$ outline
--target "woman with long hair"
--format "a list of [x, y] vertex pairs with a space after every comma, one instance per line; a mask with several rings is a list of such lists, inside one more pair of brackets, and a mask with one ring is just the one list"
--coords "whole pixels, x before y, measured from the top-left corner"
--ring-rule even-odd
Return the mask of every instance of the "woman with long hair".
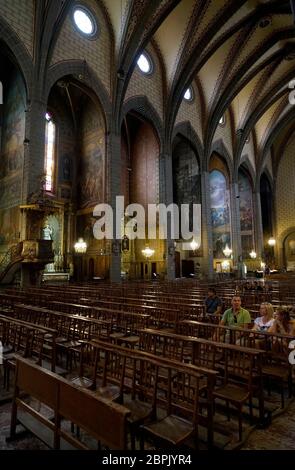
[[254, 322], [253, 331], [264, 331], [262, 332], [268, 331], [273, 326], [274, 320], [274, 310], [272, 304], [267, 302], [263, 302], [260, 306], [260, 316], [255, 319]]
[[293, 311], [293, 307], [291, 306], [281, 306], [276, 309], [276, 317], [274, 322], [272, 326], [268, 331], [269, 333], [276, 334], [281, 334], [286, 335], [295, 336], [295, 325], [293, 321], [291, 319], [290, 315]]

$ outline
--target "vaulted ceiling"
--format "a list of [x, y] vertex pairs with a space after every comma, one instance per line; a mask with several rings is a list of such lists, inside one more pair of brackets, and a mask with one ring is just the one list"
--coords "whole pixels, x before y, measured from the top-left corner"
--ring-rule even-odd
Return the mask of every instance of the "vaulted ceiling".
[[291, 133], [294, 110], [288, 99], [288, 83], [295, 75], [295, 29], [289, 0], [165, 0], [161, 1], [139, 0], [128, 1], [104, 0], [104, 4], [110, 15], [116, 40], [116, 59], [117, 69], [124, 70], [127, 76], [135, 65], [134, 60], [142, 49], [151, 41], [160, 49], [165, 70], [166, 84], [166, 128], [171, 130], [184, 92], [190, 83], [195, 82], [206, 106], [202, 118], [202, 139], [206, 148], [210, 148], [219, 120], [226, 110], [230, 107], [236, 132], [234, 139], [234, 154], [238, 163], [248, 134], [253, 133], [256, 146], [257, 163], [262, 163], [272, 143], [286, 129]]
[[[233, 128], [233, 150], [235, 165], [239, 165], [247, 137], [251, 134], [255, 145], [256, 165], [261, 168], [272, 145], [283, 134], [292, 133], [295, 108], [288, 101], [288, 83], [295, 75], [295, 28], [289, 0], [92, 0], [104, 14], [112, 42], [111, 72], [113, 113], [118, 113], [121, 109], [126, 91], [140, 53], [150, 46], [157, 50], [162, 63], [164, 88], [163, 92], [165, 105], [164, 122], [167, 138], [171, 137], [176, 117], [186, 89], [192, 83], [197, 87], [202, 104], [201, 140], [209, 153], [221, 116], [229, 109]], [[39, 59], [39, 75], [49, 63], [60, 28], [72, 4], [72, 0], [37, 1], [38, 46], [34, 53]]]

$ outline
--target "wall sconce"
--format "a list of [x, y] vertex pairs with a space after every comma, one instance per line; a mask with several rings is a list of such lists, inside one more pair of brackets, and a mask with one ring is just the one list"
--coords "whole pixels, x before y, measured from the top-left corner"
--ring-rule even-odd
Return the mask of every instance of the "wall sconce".
[[276, 243], [276, 241], [272, 236], [268, 241], [268, 245], [272, 247], [274, 247]]

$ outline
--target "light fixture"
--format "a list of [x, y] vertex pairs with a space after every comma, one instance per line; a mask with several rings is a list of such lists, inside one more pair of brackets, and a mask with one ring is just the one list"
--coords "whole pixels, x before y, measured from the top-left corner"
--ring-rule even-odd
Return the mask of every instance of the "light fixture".
[[232, 249], [229, 248], [227, 244], [226, 244], [225, 248], [223, 250], [223, 254], [227, 257], [229, 257], [232, 253]]
[[272, 236], [268, 241], [268, 245], [272, 247], [275, 246], [276, 242], [276, 241]]
[[266, 265], [266, 263], [262, 261], [261, 262], [260, 264], [262, 269], [264, 269]]
[[81, 254], [86, 253], [87, 249], [87, 245], [83, 238], [79, 238], [78, 241], [79, 242], [76, 242], [74, 246], [75, 252]]
[[227, 261], [222, 261], [221, 266], [222, 266], [222, 270], [224, 271], [228, 271], [230, 268], [230, 262], [226, 260]]
[[249, 254], [252, 259], [256, 259], [257, 255], [255, 251], [252, 249], [252, 250]]
[[145, 249], [142, 250], [143, 255], [147, 258], [149, 258], [154, 254], [155, 250], [152, 249], [147, 246], [146, 245]]
[[199, 247], [200, 246], [198, 242], [197, 242], [193, 239], [191, 243], [190, 244], [191, 249], [194, 251], [196, 251]]

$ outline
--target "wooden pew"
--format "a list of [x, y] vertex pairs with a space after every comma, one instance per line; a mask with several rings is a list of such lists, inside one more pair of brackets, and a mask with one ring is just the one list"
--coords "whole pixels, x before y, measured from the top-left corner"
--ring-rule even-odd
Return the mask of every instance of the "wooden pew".
[[[99, 396], [107, 393], [115, 399], [121, 402], [133, 412], [128, 420], [133, 444], [135, 448], [135, 433], [137, 426], [143, 422], [145, 417], [153, 417], [159, 419], [166, 407], [168, 390], [170, 386], [175, 387], [174, 391], [184, 383], [191, 384], [191, 392], [194, 388], [194, 397], [198, 402], [198, 425], [204, 427], [207, 433], [207, 441], [209, 448], [213, 443], [213, 401], [212, 396], [217, 375], [217, 372], [204, 367], [181, 363], [170, 358], [159, 357], [144, 351], [132, 350], [119, 346], [95, 340], [90, 342], [83, 342], [83, 352], [81, 360], [80, 376], [73, 378], [74, 383], [90, 389]], [[193, 411], [192, 394], [187, 396], [186, 411], [191, 418]], [[150, 403], [150, 412], [146, 415], [141, 414], [142, 408]], [[206, 414], [202, 414], [202, 407], [206, 408]], [[206, 398], [200, 395], [206, 391]], [[88, 368], [88, 376], [83, 375]]]
[[[122, 450], [127, 448], [127, 418], [130, 412], [123, 406], [95, 396], [90, 392], [75, 386], [66, 380], [57, 375], [31, 363], [27, 359], [18, 358], [16, 364], [16, 371], [15, 388], [12, 408], [10, 434], [10, 439], [16, 438], [16, 427], [18, 422], [35, 434], [49, 446], [53, 449], [68, 449], [72, 448], [87, 450], [89, 446], [70, 433], [64, 425], [65, 420], [75, 424], [98, 442], [110, 449]], [[53, 421], [32, 406], [24, 396], [24, 393], [44, 404], [52, 410], [54, 415]]]
[[242, 406], [249, 399], [249, 406], [250, 416], [252, 420], [252, 398], [254, 394], [257, 396], [259, 404], [259, 417], [261, 424], [264, 419], [264, 403], [262, 381], [262, 362], [264, 351], [188, 336], [159, 331], [157, 330], [147, 329], [140, 332], [140, 341], [139, 346], [142, 350], [151, 352], [156, 355], [177, 359], [178, 361], [189, 362], [198, 366], [218, 371], [220, 372], [220, 379], [222, 383], [213, 393], [214, 397], [223, 398], [227, 402], [231, 402], [239, 409], [239, 432], [240, 440], [242, 437]]

